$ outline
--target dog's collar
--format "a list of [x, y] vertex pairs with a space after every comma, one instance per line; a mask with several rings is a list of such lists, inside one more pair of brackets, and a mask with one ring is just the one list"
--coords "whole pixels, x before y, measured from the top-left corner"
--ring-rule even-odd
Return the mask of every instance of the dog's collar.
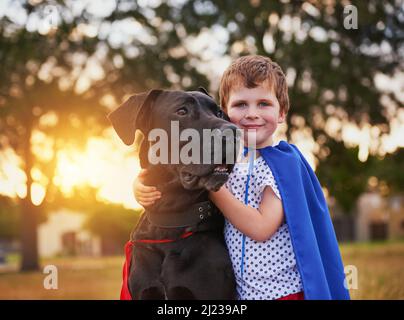
[[193, 205], [188, 209], [179, 213], [169, 213], [165, 212], [163, 213], [147, 214], [147, 218], [152, 225], [159, 227], [170, 228], [191, 227], [195, 226], [201, 222], [212, 216], [215, 212], [216, 208], [211, 201], [203, 201], [205, 202], [200, 202]]

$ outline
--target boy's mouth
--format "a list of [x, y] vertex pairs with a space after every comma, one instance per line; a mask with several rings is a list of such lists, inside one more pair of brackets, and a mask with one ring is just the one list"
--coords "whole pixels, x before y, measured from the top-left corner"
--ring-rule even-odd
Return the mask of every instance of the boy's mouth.
[[243, 125], [242, 128], [245, 129], [249, 130], [252, 129], [257, 129], [263, 126], [264, 125]]

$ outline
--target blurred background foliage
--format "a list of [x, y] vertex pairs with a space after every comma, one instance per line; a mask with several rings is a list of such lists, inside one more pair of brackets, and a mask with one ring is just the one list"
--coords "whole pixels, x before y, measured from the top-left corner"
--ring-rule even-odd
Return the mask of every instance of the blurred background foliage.
[[[269, 56], [281, 66], [287, 76], [291, 106], [283, 135], [313, 155], [311, 161], [324, 187], [346, 214], [353, 214], [357, 197], [371, 187], [386, 195], [402, 192], [404, 183], [403, 156], [403, 69], [404, 9], [402, 1], [325, 1], [228, 1], [193, 0], [147, 1], [111, 0], [105, 1], [21, 0], [2, 2], [0, 9], [0, 151], [12, 150], [24, 175], [25, 191], [11, 200], [6, 196], [0, 198], [0, 233], [3, 238], [21, 234], [23, 270], [38, 269], [38, 256], [36, 246], [36, 230], [39, 222], [45, 219], [48, 212], [63, 207], [71, 207], [90, 214], [88, 229], [123, 241], [138, 217], [140, 209], [130, 219], [125, 210], [100, 199], [97, 189], [85, 184], [76, 185], [67, 197], [56, 177], [61, 153], [67, 150], [85, 150], [91, 137], [108, 137], [106, 114], [130, 94], [158, 87], [191, 90], [203, 85], [217, 97], [220, 75], [233, 59], [244, 54], [260, 54]], [[344, 7], [354, 4], [358, 14], [358, 29], [344, 28]], [[40, 183], [42, 198], [35, 203], [33, 194]], [[0, 177], [6, 177], [8, 168], [2, 162]], [[125, 148], [128, 156], [134, 156]], [[20, 212], [8, 215], [4, 212]]]

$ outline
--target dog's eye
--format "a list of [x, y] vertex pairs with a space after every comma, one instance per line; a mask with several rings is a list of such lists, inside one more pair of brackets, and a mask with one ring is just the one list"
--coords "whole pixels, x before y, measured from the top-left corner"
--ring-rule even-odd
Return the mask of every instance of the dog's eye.
[[183, 107], [181, 108], [176, 111], [177, 116], [178, 115], [183, 116], [187, 114], [188, 112], [189, 111], [185, 108]]
[[218, 110], [216, 114], [217, 117], [222, 118], [223, 118], [223, 111], [222, 110]]

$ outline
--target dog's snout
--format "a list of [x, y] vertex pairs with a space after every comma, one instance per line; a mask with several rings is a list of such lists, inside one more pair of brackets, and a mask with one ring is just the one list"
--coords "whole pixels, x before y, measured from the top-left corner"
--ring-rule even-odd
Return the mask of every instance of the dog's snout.
[[230, 142], [235, 140], [237, 136], [237, 128], [235, 125], [231, 124], [225, 124], [227, 125], [223, 125], [220, 129], [222, 133], [222, 136], [223, 142]]
[[229, 124], [225, 124], [220, 127], [220, 129], [222, 132], [225, 131], [232, 131], [234, 134], [237, 130], [237, 127], [234, 125], [230, 123]]
[[238, 135], [237, 134], [237, 127], [234, 125], [229, 123], [229, 124], [224, 125], [220, 128], [222, 135], [222, 145], [223, 143], [222, 152], [222, 157], [223, 163], [230, 164], [234, 164], [236, 160], [237, 154], [237, 149], [238, 145], [237, 140]]

